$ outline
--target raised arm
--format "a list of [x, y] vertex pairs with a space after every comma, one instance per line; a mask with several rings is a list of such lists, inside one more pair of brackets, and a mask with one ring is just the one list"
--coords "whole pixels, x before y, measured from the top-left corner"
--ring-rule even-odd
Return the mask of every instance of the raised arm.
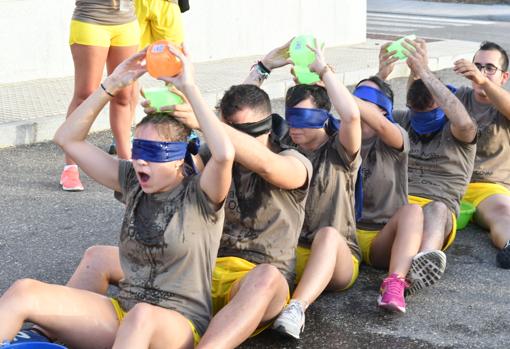
[[[322, 49], [318, 49], [308, 46], [308, 48], [314, 52], [316, 58], [314, 62], [310, 65], [310, 69], [318, 74], [323, 82], [333, 105], [340, 116], [341, 126], [338, 133], [339, 141], [345, 149], [348, 155], [352, 157], [358, 153], [361, 146], [361, 133], [360, 112], [357, 104], [353, 97], [346, 87], [340, 83], [331, 69], [326, 63]], [[319, 44], [316, 42], [316, 48]]]
[[77, 108], [71, 114], [59, 128], [56, 133], [53, 140], [57, 144], [92, 178], [101, 184], [113, 190], [120, 191], [120, 186], [118, 176], [119, 160], [111, 156], [102, 150], [86, 141], [86, 138], [92, 125], [99, 113], [118, 91], [134, 82], [138, 78], [145, 73], [146, 69], [143, 63], [145, 56], [145, 51], [141, 51], [126, 60], [116, 67], [112, 74], [106, 78], [99, 88], [98, 88]]
[[470, 143], [475, 139], [477, 130], [475, 123], [469, 115], [465, 108], [458, 98], [429, 70], [427, 63], [427, 53], [425, 41], [421, 40], [412, 41], [407, 40], [403, 45], [407, 50], [406, 54], [408, 58], [407, 63], [414, 75], [419, 76], [429, 91], [440, 108], [442, 108], [451, 125], [451, 131], [455, 138], [466, 143]]
[[271, 71], [278, 68], [282, 67], [286, 65], [293, 64], [289, 57], [289, 49], [292, 39], [285, 44], [272, 50], [261, 59], [257, 64], [253, 65], [251, 70], [249, 74], [244, 81], [243, 84], [249, 84], [259, 86], [261, 86], [263, 82], [268, 76]]
[[[305, 184], [308, 177], [308, 173], [304, 164], [296, 158], [289, 156], [277, 154], [272, 151], [265, 145], [255, 138], [239, 131], [222, 122], [223, 127], [234, 147], [235, 151], [235, 161], [252, 171], [257, 173], [270, 183], [283, 189], [294, 189], [299, 188]], [[174, 116], [190, 128], [199, 129], [200, 127], [193, 112], [181, 112]], [[199, 155], [196, 160], [199, 167], [203, 165]]]
[[[510, 120], [510, 92], [506, 90], [501, 86], [493, 82], [488, 78], [471, 62], [465, 59], [460, 59], [454, 63], [454, 71], [459, 74], [470, 80], [481, 87], [485, 92], [488, 98], [494, 105], [506, 118]], [[509, 72], [502, 72], [504, 80], [508, 80]]]
[[294, 157], [275, 153], [255, 138], [239, 131], [226, 124], [223, 125], [235, 147], [236, 154], [235, 161], [252, 171], [257, 173], [267, 181], [277, 187], [288, 190], [299, 188], [306, 184], [308, 177], [308, 173], [306, 167], [301, 161]]
[[394, 56], [397, 51], [392, 51], [388, 52], [387, 49], [393, 42], [387, 42], [381, 46], [379, 53], [379, 69], [376, 75], [385, 82], [393, 71], [395, 64], [399, 59]]
[[402, 134], [397, 125], [388, 120], [381, 109], [376, 105], [356, 97], [354, 97], [360, 110], [361, 120], [373, 129], [385, 144], [395, 149], [402, 150], [404, 145], [404, 140]]
[[163, 81], [171, 83], [184, 93], [192, 108], [198, 122], [198, 126], [202, 131], [211, 152], [211, 158], [204, 167], [200, 180], [200, 185], [203, 190], [211, 201], [218, 204], [224, 200], [230, 188], [232, 172], [232, 166], [234, 159], [234, 148], [220, 121], [214, 114], [203, 98], [195, 82], [194, 77], [193, 67], [187, 56], [171, 45], [168, 49], [183, 62], [183, 72], [176, 77], [172, 78], [161, 78]]

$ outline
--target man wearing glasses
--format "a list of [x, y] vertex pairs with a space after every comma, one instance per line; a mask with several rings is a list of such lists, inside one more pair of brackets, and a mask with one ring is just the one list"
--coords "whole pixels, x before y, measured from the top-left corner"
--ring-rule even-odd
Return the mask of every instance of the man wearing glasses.
[[503, 85], [508, 81], [509, 77], [508, 67], [509, 61], [507, 52], [498, 44], [490, 42], [483, 42], [474, 57], [473, 62], [462, 59], [455, 62], [454, 71], [472, 81], [472, 88], [463, 87], [458, 90], [456, 95], [462, 102], [471, 116], [477, 122], [479, 127], [476, 158], [473, 172], [470, 183], [463, 199], [475, 205], [477, 209], [475, 216], [476, 222], [485, 229], [489, 229], [492, 242], [499, 250], [496, 259], [499, 266], [506, 269], [510, 269], [510, 140], [510, 92], [503, 89]]

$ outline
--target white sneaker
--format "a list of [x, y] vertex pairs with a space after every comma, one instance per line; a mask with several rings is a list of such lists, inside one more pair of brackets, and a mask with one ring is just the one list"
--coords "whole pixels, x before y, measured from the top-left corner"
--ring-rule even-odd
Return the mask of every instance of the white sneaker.
[[411, 266], [406, 278], [410, 284], [410, 287], [406, 290], [406, 294], [411, 295], [423, 288], [431, 286], [439, 280], [444, 273], [446, 266], [446, 256], [443, 251], [435, 250], [430, 251], [421, 252], [414, 256], [412, 262]]
[[283, 310], [273, 323], [272, 328], [273, 329], [283, 334], [299, 339], [300, 337], [300, 333], [304, 331], [305, 317], [305, 312], [303, 307], [301, 303], [297, 300], [291, 300], [290, 302]]

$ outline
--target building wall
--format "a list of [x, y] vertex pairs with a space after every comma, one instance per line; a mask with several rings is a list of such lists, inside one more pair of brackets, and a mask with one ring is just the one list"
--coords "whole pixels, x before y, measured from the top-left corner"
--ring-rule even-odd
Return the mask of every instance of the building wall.
[[[364, 41], [366, 34], [366, 0], [214, 0], [191, 0], [191, 10], [184, 14], [184, 19], [187, 45], [193, 56], [194, 61], [204, 61], [266, 53], [268, 49], [284, 43], [292, 36], [302, 33], [311, 33], [325, 42], [327, 46], [347, 45]], [[0, 83], [5, 83], [37, 79], [69, 76], [73, 74], [73, 65], [68, 44], [69, 24], [74, 6], [74, 0], [0, 0], [0, 67]]]

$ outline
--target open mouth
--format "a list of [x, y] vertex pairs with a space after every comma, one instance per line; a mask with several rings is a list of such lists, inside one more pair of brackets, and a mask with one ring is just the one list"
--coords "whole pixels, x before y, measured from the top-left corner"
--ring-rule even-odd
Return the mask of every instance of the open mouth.
[[146, 184], [150, 178], [150, 175], [147, 174], [143, 172], [138, 172], [138, 176], [141, 184]]

